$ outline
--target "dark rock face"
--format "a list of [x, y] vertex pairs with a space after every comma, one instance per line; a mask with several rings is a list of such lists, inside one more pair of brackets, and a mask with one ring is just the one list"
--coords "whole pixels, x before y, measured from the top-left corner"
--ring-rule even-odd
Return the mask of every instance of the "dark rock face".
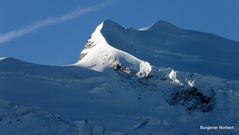
[[205, 112], [209, 112], [213, 110], [213, 101], [212, 103], [213, 96], [210, 97], [203, 94], [198, 88], [194, 87], [191, 87], [187, 88], [183, 88], [183, 89], [171, 94], [168, 100], [168, 103], [171, 105], [180, 105], [184, 106], [186, 111], [191, 112], [196, 111]]
[[135, 72], [134, 70], [122, 65], [119, 61], [119, 60], [113, 57], [110, 57], [108, 61], [109, 61], [109, 63], [114, 70], [116, 71], [120, 71], [127, 74], [131, 76], [131, 75], [136, 74], [136, 70]]
[[[93, 48], [96, 44], [92, 41], [88, 40], [84, 48], [85, 49], [89, 49]], [[81, 60], [88, 54], [86, 53], [85, 53], [81, 52], [80, 56], [80, 60]]]
[[88, 54], [86, 53], [81, 53], [80, 56], [80, 60], [81, 60]]

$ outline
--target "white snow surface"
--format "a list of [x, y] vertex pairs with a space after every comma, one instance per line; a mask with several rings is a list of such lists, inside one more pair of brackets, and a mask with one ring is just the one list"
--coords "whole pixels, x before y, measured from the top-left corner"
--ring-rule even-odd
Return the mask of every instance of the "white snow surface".
[[[107, 20], [99, 25], [89, 39], [85, 48], [81, 53], [81, 59], [76, 64], [65, 66], [54, 66], [38, 65], [11, 58], [0, 59], [0, 134], [7, 135], [119, 135], [162, 135], [198, 135], [205, 134], [216, 135], [220, 134], [227, 135], [235, 135], [239, 134], [238, 124], [239, 126], [239, 80], [237, 79], [237, 70], [231, 70], [230, 73], [222, 72], [218, 69], [214, 69], [218, 73], [209, 75], [190, 72], [194, 69], [197, 71], [205, 71], [194, 67], [189, 67], [191, 60], [195, 60], [200, 57], [201, 61], [197, 64], [203, 64], [208, 57], [211, 67], [218, 66], [218, 62], [223, 62], [228, 69], [232, 69], [237, 68], [237, 64], [227, 67], [231, 63], [236, 62], [237, 54], [233, 60], [226, 62], [230, 56], [224, 52], [225, 60], [221, 55], [219, 59], [213, 57], [206, 56], [204, 51], [199, 51], [196, 55], [188, 53], [193, 50], [183, 52], [179, 52], [189, 47], [188, 40], [192, 43], [208, 43], [212, 40], [216, 43], [220, 43], [217, 49], [213, 47], [208, 49], [224, 50], [224, 43], [229, 43], [230, 48], [228, 52], [234, 54], [232, 50], [236, 48], [233, 42], [206, 34], [200, 33], [201, 37], [198, 37], [198, 33], [189, 34], [191, 39], [185, 38], [184, 34], [189, 32], [178, 28], [166, 22], [162, 21], [157, 22], [147, 29], [142, 30], [138, 30], [131, 28], [126, 29], [111, 21]], [[233, 130], [199, 130], [200, 125], [211, 125], [234, 126]], [[153, 39], [159, 35], [160, 41]], [[228, 79], [231, 73], [235, 76]], [[171, 62], [173, 66], [165, 66]], [[177, 70], [179, 67], [185, 71]], [[159, 56], [164, 56], [159, 59], [156, 58]], [[223, 73], [227, 75], [223, 79]], [[205, 69], [210, 68], [205, 65]], [[211, 62], [216, 59], [219, 61]], [[184, 47], [183, 43], [187, 43]], [[173, 58], [177, 55], [177, 59]], [[173, 44], [169, 43], [171, 40]], [[178, 45], [177, 47], [171, 45]]]
[[106, 20], [101, 26], [100, 35], [106, 40], [107, 44], [114, 48], [125, 52], [141, 60], [146, 61], [152, 65], [157, 66], [170, 67], [176, 70], [187, 72], [194, 72], [206, 75], [215, 76], [232, 80], [236, 80], [239, 79], [239, 71], [237, 70], [239, 67], [239, 59], [238, 61], [239, 53], [238, 54], [239, 47], [239, 43], [228, 39], [211, 34], [181, 29], [176, 26], [165, 21], [159, 20], [149, 27], [143, 29], [125, 28], [114, 22], [110, 20]]
[[168, 76], [174, 83], [180, 84], [180, 82], [177, 78], [177, 72], [172, 69]]
[[79, 66], [91, 69], [97, 71], [102, 72], [107, 69], [111, 67], [113, 62], [117, 61], [118, 63], [116, 64], [122, 64], [122, 66], [132, 69], [136, 70], [137, 71], [136, 75], [140, 77], [144, 77], [148, 75], [151, 71], [151, 65], [147, 62], [139, 59], [125, 52], [115, 48], [108, 44], [104, 37], [103, 37], [101, 33], [101, 29], [103, 28], [104, 23], [101, 23], [96, 29], [89, 40], [89, 41], [94, 43], [96, 45], [95, 46], [89, 49], [85, 49], [80, 53], [83, 53], [87, 55], [81, 60], [74, 64], [75, 66]]

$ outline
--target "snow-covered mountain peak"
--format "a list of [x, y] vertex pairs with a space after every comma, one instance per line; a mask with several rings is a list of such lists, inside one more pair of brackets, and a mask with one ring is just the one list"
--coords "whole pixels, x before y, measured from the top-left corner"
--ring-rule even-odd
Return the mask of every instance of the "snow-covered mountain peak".
[[157, 21], [151, 25], [151, 26], [139, 29], [139, 31], [147, 31], [162, 32], [166, 33], [170, 32], [173, 33], [177, 31], [180, 31], [181, 29], [174, 25], [166, 21], [162, 20], [159, 20]]
[[112, 30], [116, 31], [116, 30], [120, 31], [124, 31], [126, 29], [124, 27], [115, 22], [111, 20], [106, 20], [102, 22], [103, 25], [101, 30], [104, 31], [108, 31]]
[[106, 32], [106, 33], [110, 34], [110, 33], [114, 32], [120, 36], [121, 32], [125, 29], [112, 21], [108, 20], [100, 24], [92, 34], [90, 39], [87, 42], [83, 51], [81, 52], [80, 59], [76, 64], [73, 65], [78, 66], [79, 66], [91, 69], [97, 71], [102, 72], [107, 70], [108, 69], [112, 70], [112, 69], [120, 71], [131, 75], [135, 75], [139, 77], [147, 77], [151, 71], [151, 65], [147, 62], [139, 59], [128, 53], [113, 47], [112, 45], [108, 43], [102, 33]]
[[[237, 58], [239, 55], [238, 51], [239, 47], [239, 43], [211, 34], [185, 30], [165, 21], [160, 20], [149, 27], [137, 30], [138, 29], [129, 29], [125, 28], [111, 20], [106, 20], [100, 24], [92, 34], [90, 39], [87, 42], [84, 49], [81, 53], [80, 60], [76, 65], [78, 65], [99, 71], [103, 71], [110, 66], [104, 63], [109, 63], [112, 59], [116, 59], [125, 65], [133, 67], [134, 70], [139, 70], [139, 63], [134, 61], [146, 61], [152, 65], [157, 66], [170, 67], [178, 71], [191, 72], [195, 72], [200, 74], [209, 75], [230, 79], [234, 79], [238, 78], [239, 74], [236, 69], [239, 67], [239, 62]], [[230, 71], [235, 71], [235, 73], [229, 72]]]
[[[193, 135], [206, 134], [238, 134], [237, 128], [230, 130], [226, 130], [204, 131], [198, 128], [201, 125], [223, 124], [224, 125], [234, 126], [239, 125], [239, 119], [238, 115], [239, 109], [239, 83], [238, 79], [239, 75], [239, 52], [239, 43], [210, 34], [184, 30], [176, 27], [164, 21], [159, 21], [145, 31], [133, 29], [127, 29], [110, 20], [106, 20], [99, 25], [92, 34], [81, 54], [80, 60], [72, 66], [55, 66], [39, 65], [26, 62], [12, 58], [0, 58], [0, 128], [1, 134], [8, 135], [109, 135], [129, 134], [142, 135], [155, 135], [162, 134], [166, 135], [183, 134]], [[60, 113], [62, 117], [54, 113], [49, 111]], [[231, 78], [236, 80], [232, 81], [224, 78]]]
[[160, 20], [156, 21], [152, 26], [152, 28], [166, 28], [164, 27], [171, 28], [178, 28], [178, 27], [166, 21]]

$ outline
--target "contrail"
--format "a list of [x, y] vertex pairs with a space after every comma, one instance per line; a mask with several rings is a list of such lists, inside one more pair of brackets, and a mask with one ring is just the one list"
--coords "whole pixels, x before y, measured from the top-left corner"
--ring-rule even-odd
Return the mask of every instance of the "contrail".
[[87, 7], [80, 9], [78, 9], [74, 11], [67, 13], [61, 16], [55, 17], [51, 17], [44, 20], [38, 21], [33, 23], [29, 25], [16, 30], [11, 31], [0, 35], [0, 44], [28, 34], [29, 34], [38, 30], [49, 26], [52, 25], [66, 21], [76, 18], [85, 14], [87, 14], [101, 9], [112, 4], [113, 4], [112, 0], [111, 2], [107, 2], [100, 4]]

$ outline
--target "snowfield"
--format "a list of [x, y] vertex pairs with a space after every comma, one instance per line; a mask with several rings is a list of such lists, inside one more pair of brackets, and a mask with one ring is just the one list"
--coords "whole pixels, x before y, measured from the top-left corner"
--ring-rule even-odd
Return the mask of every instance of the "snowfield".
[[[0, 58], [0, 134], [7, 135], [118, 135], [207, 135], [235, 135], [239, 134], [239, 82], [238, 78], [239, 74], [239, 43], [210, 34], [181, 29], [165, 21], [159, 21], [151, 26], [137, 30], [133, 28], [125, 28], [110, 20], [106, 20], [97, 27], [86, 44], [80, 55], [80, 60], [74, 64], [63, 66], [50, 66], [33, 64], [12, 58]], [[233, 126], [233, 129], [223, 130], [202, 130], [199, 126]]]

